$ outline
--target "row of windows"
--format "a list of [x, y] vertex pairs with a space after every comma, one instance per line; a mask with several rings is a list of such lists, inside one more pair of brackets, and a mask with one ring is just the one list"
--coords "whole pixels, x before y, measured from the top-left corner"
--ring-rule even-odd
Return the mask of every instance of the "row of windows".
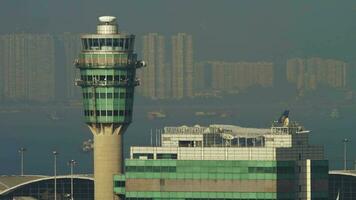
[[81, 80], [86, 81], [125, 81], [132, 80], [133, 78], [132, 76], [128, 75], [129, 76], [123, 75], [114, 75], [116, 76], [108, 75], [93, 75], [95, 76], [89, 75], [81, 75]]
[[132, 111], [130, 110], [112, 110], [114, 111], [110, 110], [96, 110], [96, 111], [95, 115], [94, 115], [94, 111], [92, 110], [84, 110], [84, 114], [85, 116], [130, 116], [132, 115]]
[[[219, 198], [219, 200], [276, 200], [274, 199], [263, 199], [257, 198], [259, 199], [253, 198], [254, 199], [248, 198]], [[183, 200], [216, 200], [216, 198], [186, 198]], [[153, 198], [139, 198], [129, 197], [131, 198], [124, 198], [124, 200], [153, 200]], [[282, 200], [291, 200], [289, 199], [279, 199]], [[171, 198], [169, 198], [173, 200], [175, 199]], [[154, 199], [158, 199], [156, 198], [154, 198]]]
[[100, 50], [100, 49], [104, 50], [108, 50], [112, 49], [117, 50], [127, 50], [132, 49], [132, 46], [134, 42], [134, 39], [132, 38], [84, 38], [86, 39], [82, 39], [82, 44], [83, 50]]
[[155, 156], [151, 153], [134, 153], [133, 156], [134, 159], [141, 159], [143, 157], [146, 159], [153, 159], [154, 157]]
[[294, 167], [284, 167], [278, 166], [280, 167], [248, 167], [248, 173], [271, 173], [288, 174], [293, 174], [295, 170]]
[[[151, 153], [134, 153], [133, 156], [134, 159], [142, 159], [143, 156], [144, 158], [145, 159], [153, 159], [154, 157], [155, 156]], [[158, 160], [159, 159], [172, 159], [176, 160], [177, 158], [177, 154], [172, 154], [162, 153], [158, 153], [156, 155]]]
[[125, 170], [127, 171], [125, 172], [176, 172], [176, 167], [174, 166], [126, 166]]
[[114, 187], [125, 187], [125, 181], [115, 181], [114, 183]]
[[[276, 167], [278, 168], [272, 167], [248, 167], [248, 169], [247, 173], [251, 174], [253, 173], [254, 174], [259, 173], [257, 174], [270, 173], [276, 174], [274, 173], [283, 174], [293, 174], [294, 172], [294, 168], [290, 167]], [[175, 166], [126, 166], [126, 171], [129, 172], [176, 172], [177, 170]], [[188, 171], [195, 171], [192, 169]], [[157, 156], [158, 158], [158, 153]]]
[[156, 154], [157, 158], [158, 159], [177, 159], [177, 154], [162, 154], [158, 153]]
[[[98, 99], [111, 99], [113, 98], [118, 99], [118, 98], [122, 99], [129, 98], [133, 98], [134, 94], [132, 93], [128, 93], [122, 92], [118, 93], [114, 92], [115, 93], [95, 93], [95, 98]], [[83, 98], [86, 99], [92, 99], [93, 97], [93, 93], [91, 92], [84, 92], [83, 94]]]

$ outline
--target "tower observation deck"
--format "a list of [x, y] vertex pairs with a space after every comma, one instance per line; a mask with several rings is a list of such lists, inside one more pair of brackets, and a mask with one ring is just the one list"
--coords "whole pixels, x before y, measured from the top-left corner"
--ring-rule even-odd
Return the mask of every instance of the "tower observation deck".
[[110, 16], [101, 16], [99, 20], [96, 34], [86, 34], [81, 36], [82, 46], [82, 50], [75, 62], [75, 66], [80, 69], [80, 79], [76, 80], [76, 84], [82, 88], [84, 112], [84, 117], [86, 122], [93, 134], [94, 138], [94, 169], [95, 191], [95, 200], [105, 200], [118, 198], [113, 193], [113, 174], [122, 174], [122, 169], [123, 145], [122, 136], [132, 120], [134, 93], [135, 86], [139, 85], [139, 81], [136, 77], [136, 69], [145, 66], [144, 61], [137, 61], [137, 56], [134, 52], [134, 46], [135, 36], [131, 34], [119, 33], [116, 17]]

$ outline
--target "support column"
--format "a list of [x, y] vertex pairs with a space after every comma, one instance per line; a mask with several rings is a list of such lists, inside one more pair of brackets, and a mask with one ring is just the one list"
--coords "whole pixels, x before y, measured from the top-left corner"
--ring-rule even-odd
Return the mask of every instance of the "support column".
[[114, 187], [114, 183], [113, 178], [115, 174], [122, 174], [123, 172], [122, 165], [123, 167], [123, 151], [122, 140], [123, 130], [121, 130], [121, 127], [116, 129], [111, 128], [114, 125], [107, 126], [101, 125], [101, 128], [90, 127], [94, 135], [94, 178], [95, 182], [94, 189], [95, 200], [119, 200], [118, 196], [114, 195], [113, 189]]

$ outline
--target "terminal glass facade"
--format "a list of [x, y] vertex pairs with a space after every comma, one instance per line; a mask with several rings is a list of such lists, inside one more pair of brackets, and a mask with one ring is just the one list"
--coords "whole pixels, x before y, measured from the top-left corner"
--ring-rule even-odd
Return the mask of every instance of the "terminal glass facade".
[[[9, 200], [16, 199], [16, 197], [30, 197], [41, 200], [54, 200], [54, 179], [47, 179], [49, 180], [44, 180], [26, 184], [15, 189], [3, 195], [0, 195], [0, 200]], [[73, 186], [73, 191], [74, 195], [73, 196], [75, 200], [94, 200], [94, 185], [93, 180], [83, 179], [74, 179]], [[70, 178], [64, 178], [66, 179], [60, 178], [62, 179], [57, 179], [57, 200], [68, 200], [70, 196], [71, 190], [71, 182]]]

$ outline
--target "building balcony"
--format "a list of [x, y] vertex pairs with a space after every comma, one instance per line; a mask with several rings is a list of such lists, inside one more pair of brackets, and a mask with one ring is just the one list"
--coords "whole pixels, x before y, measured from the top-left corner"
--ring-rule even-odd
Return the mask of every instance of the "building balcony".
[[79, 79], [78, 78], [75, 82], [75, 83], [77, 86], [86, 87], [134, 87], [140, 85], [140, 80], [137, 79], [133, 81], [126, 80], [116, 81], [86, 81]]

